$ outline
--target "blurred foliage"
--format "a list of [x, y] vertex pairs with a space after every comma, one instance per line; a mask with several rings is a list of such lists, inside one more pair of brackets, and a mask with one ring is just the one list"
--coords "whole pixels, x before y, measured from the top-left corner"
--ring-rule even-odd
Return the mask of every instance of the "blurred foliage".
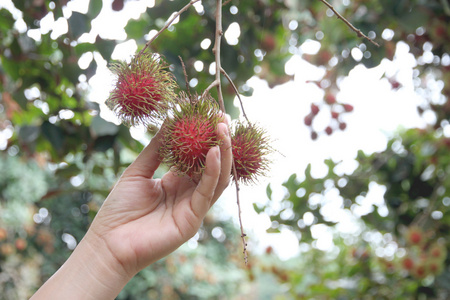
[[[231, 222], [208, 219], [194, 240], [170, 256], [141, 271], [125, 288], [117, 299], [331, 299], [377, 298], [382, 299], [449, 298], [449, 257], [430, 260], [428, 254], [437, 245], [449, 248], [449, 145], [448, 132], [450, 108], [450, 26], [450, 9], [447, 1], [434, 0], [370, 1], [331, 1], [335, 8], [353, 24], [381, 44], [379, 48], [360, 38], [319, 1], [275, 0], [240, 1], [233, 0], [223, 7], [223, 30], [239, 25], [240, 34], [237, 45], [222, 42], [222, 65], [244, 96], [253, 92], [246, 83], [254, 74], [265, 80], [272, 87], [293, 79], [285, 71], [285, 63], [296, 54], [325, 70], [325, 77], [314, 83], [324, 91], [324, 98], [308, 114], [313, 138], [319, 137], [313, 126], [316, 111], [327, 105], [337, 116], [330, 115], [330, 128], [326, 133], [346, 129], [338, 114], [353, 111], [339, 96], [339, 83], [358, 63], [368, 67], [378, 66], [384, 59], [394, 60], [396, 45], [400, 42], [407, 44], [417, 63], [413, 74], [416, 91], [426, 100], [419, 109], [420, 113], [432, 113], [436, 118], [435, 125], [424, 130], [411, 130], [394, 137], [383, 152], [371, 154], [358, 153], [358, 166], [352, 174], [341, 174], [338, 162], [327, 160], [328, 174], [323, 178], [313, 178], [309, 167], [302, 176], [294, 174], [285, 181], [286, 197], [272, 200], [271, 186], [266, 189], [270, 201], [266, 207], [254, 206], [258, 212], [270, 215], [273, 222], [271, 232], [287, 229], [296, 233], [300, 240], [302, 252], [297, 258], [282, 263], [269, 247], [259, 258], [253, 255], [248, 268], [243, 267], [238, 232]], [[110, 123], [99, 117], [99, 104], [87, 100], [90, 79], [96, 74], [100, 57], [109, 63], [116, 45], [122, 41], [95, 36], [91, 43], [79, 38], [92, 31], [92, 21], [109, 6], [118, 14], [135, 0], [89, 1], [87, 13], [71, 12], [67, 7], [68, 0], [14, 1], [15, 9], [0, 8], [0, 259], [0, 299], [25, 299], [43, 283], [65, 260], [83, 236], [105, 197], [123, 170], [144, 146], [132, 137], [128, 128]], [[215, 23], [215, 1], [208, 0], [181, 15], [178, 23], [173, 25], [152, 43], [151, 49], [167, 58], [180, 85], [184, 87], [184, 77], [178, 56], [184, 58], [192, 88], [200, 92], [212, 82], [214, 76], [208, 72], [215, 59], [212, 52]], [[149, 35], [163, 27], [166, 20], [188, 1], [156, 1], [156, 5], [148, 9], [137, 18], [129, 20], [124, 29], [128, 40], [134, 39], [141, 49]], [[323, 211], [330, 208], [330, 195], [338, 196], [341, 202], [335, 208], [354, 222], [355, 232], [345, 233], [340, 232], [338, 217], [329, 219]], [[312, 226], [324, 228], [333, 235], [334, 248], [329, 252], [319, 250]], [[68, 26], [67, 32], [57, 37], [40, 25], [43, 17], [50, 17]], [[233, 106], [234, 92], [225, 78], [223, 86], [227, 112], [237, 118], [238, 110]], [[369, 212], [360, 213], [372, 191], [384, 189], [383, 203], [372, 205]], [[316, 55], [302, 53], [299, 46], [308, 41], [318, 41], [322, 45]], [[417, 266], [427, 264], [426, 274], [404, 268], [404, 258], [414, 258]], [[416, 245], [407, 239], [408, 231], [420, 227], [425, 241]], [[85, 69], [80, 68], [79, 59], [88, 53], [96, 56]], [[388, 79], [394, 90], [402, 88], [394, 75]], [[437, 260], [443, 268], [433, 271], [430, 266]], [[201, 46], [205, 39], [210, 39], [210, 46]], [[198, 60], [204, 68], [193, 67]], [[361, 58], [351, 54], [359, 51]]]
[[[305, 285], [305, 279], [293, 275], [289, 282], [291, 295], [308, 298], [320, 295], [335, 295], [331, 298], [348, 299], [362, 298], [367, 295], [381, 299], [415, 299], [421, 297], [436, 299], [445, 299], [449, 297], [450, 260], [447, 254], [450, 249], [449, 239], [450, 211], [450, 159], [450, 139], [432, 130], [411, 129], [390, 140], [385, 151], [368, 155], [360, 151], [356, 160], [359, 166], [350, 174], [339, 172], [339, 164], [329, 160], [325, 162], [328, 168], [328, 174], [322, 178], [311, 177], [310, 165], [302, 176], [294, 174], [282, 185], [286, 188], [286, 195], [281, 201], [280, 209], [274, 211], [270, 203], [265, 207], [258, 207], [261, 212], [270, 212], [273, 229], [286, 227], [298, 234], [301, 242], [317, 248], [316, 238], [313, 233], [314, 229], [325, 228], [335, 236], [335, 245], [329, 259], [319, 258], [308, 264], [308, 273], [319, 273], [309, 285]], [[340, 223], [346, 219], [352, 221], [353, 229], [340, 230]], [[443, 254], [432, 255], [428, 253], [437, 246]], [[402, 263], [408, 257], [412, 259], [411, 267]], [[383, 190], [383, 196], [374, 196], [375, 190]], [[317, 251], [309, 251], [306, 255], [318, 255]], [[381, 198], [382, 202], [374, 202], [374, 197]], [[415, 231], [416, 237], [411, 238], [411, 231]], [[327, 274], [328, 268], [333, 268], [331, 274]]]

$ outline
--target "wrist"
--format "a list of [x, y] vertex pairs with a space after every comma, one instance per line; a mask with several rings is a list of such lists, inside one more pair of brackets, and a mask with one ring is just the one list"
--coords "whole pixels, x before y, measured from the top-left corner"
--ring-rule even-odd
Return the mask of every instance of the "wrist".
[[127, 273], [111, 253], [103, 240], [99, 237], [89, 231], [76, 248], [70, 257], [64, 264], [41, 288], [31, 299], [114, 299], [132, 277], [133, 275]]
[[79, 245], [78, 252], [74, 258], [73, 263], [80, 263], [86, 274], [85, 282], [89, 281], [92, 285], [88, 284], [91, 288], [90, 294], [98, 296], [92, 297], [92, 299], [100, 299], [100, 296], [110, 295], [111, 300], [115, 298], [134, 274], [129, 274], [127, 271], [111, 252], [104, 240], [90, 231], [88, 232]]

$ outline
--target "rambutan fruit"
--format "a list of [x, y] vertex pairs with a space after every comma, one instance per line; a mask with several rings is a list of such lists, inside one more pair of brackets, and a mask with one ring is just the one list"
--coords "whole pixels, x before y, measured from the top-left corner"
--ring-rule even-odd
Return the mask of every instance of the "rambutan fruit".
[[411, 270], [413, 269], [415, 264], [414, 263], [413, 259], [411, 257], [407, 257], [403, 259], [401, 263], [403, 268], [406, 270]]
[[437, 242], [435, 242], [429, 247], [428, 252], [428, 256], [432, 258], [432, 259], [441, 260], [445, 260], [447, 256], [447, 250], [444, 244], [441, 244]]
[[205, 167], [206, 155], [211, 148], [221, 143], [217, 136], [216, 131], [218, 123], [221, 122], [222, 118], [218, 105], [210, 95], [190, 97], [182, 91], [177, 99], [177, 104], [173, 111], [173, 115], [168, 118], [164, 124], [163, 131], [163, 144], [160, 150], [161, 156], [164, 162], [176, 172], [181, 175], [186, 175], [193, 177], [202, 173]]
[[106, 102], [107, 106], [127, 125], [132, 126], [142, 124], [147, 126], [154, 124], [156, 120], [163, 120], [169, 107], [169, 103], [177, 96], [174, 91], [177, 86], [173, 74], [167, 70], [168, 65], [159, 55], [150, 53], [143, 53], [145, 54], [135, 56], [129, 64], [123, 61], [115, 63], [111, 67], [112, 72], [117, 76], [117, 81], [114, 88]]
[[304, 120], [304, 124], [308, 126], [311, 126], [313, 121], [314, 116], [313, 114], [309, 114], [305, 116]]
[[320, 109], [317, 105], [313, 103], [312, 105], [311, 103], [311, 112], [313, 115], [317, 115], [319, 113]]
[[426, 265], [422, 262], [418, 264], [411, 270], [411, 273], [415, 278], [420, 279], [425, 278], [428, 274], [428, 270]]
[[233, 157], [236, 170], [236, 178], [233, 170], [231, 176], [245, 184], [255, 182], [258, 176], [263, 175], [267, 169], [269, 161], [267, 155], [273, 151], [272, 147], [269, 144], [269, 140], [265, 131], [253, 124], [245, 124], [238, 122], [235, 126], [232, 136], [231, 135]]
[[443, 261], [435, 260], [430, 260], [428, 263], [428, 267], [431, 273], [435, 275], [439, 275], [443, 271], [444, 267], [444, 263]]
[[354, 108], [352, 105], [348, 104], [343, 104], [344, 110], [347, 112], [351, 112], [355, 109]]
[[415, 245], [421, 244], [424, 242], [425, 238], [424, 232], [418, 227], [416, 226], [410, 226], [412, 227], [408, 228], [406, 235], [407, 242], [410, 244]]

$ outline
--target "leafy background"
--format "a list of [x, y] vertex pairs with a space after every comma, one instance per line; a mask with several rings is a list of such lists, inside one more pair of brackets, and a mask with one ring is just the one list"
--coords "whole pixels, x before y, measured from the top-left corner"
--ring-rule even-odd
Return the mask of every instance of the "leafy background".
[[[302, 254], [287, 261], [280, 260], [269, 246], [261, 255], [252, 255], [248, 267], [243, 264], [238, 228], [230, 221], [212, 214], [206, 219], [195, 240], [141, 272], [125, 288], [117, 299], [307, 299], [311, 298], [448, 299], [450, 292], [449, 256], [439, 259], [440, 272], [430, 271], [431, 262], [425, 255], [433, 242], [449, 250], [450, 198], [450, 137], [449, 132], [450, 96], [450, 9], [447, 1], [417, 0], [331, 1], [335, 8], [358, 28], [381, 43], [379, 49], [356, 36], [319, 1], [269, 0], [245, 1], [233, 0], [224, 7], [224, 29], [236, 21], [242, 33], [236, 46], [223, 43], [222, 63], [243, 95], [251, 95], [252, 90], [246, 82], [253, 76], [265, 79], [271, 88], [292, 80], [285, 72], [285, 63], [296, 54], [325, 70], [324, 78], [314, 83], [324, 91], [324, 99], [316, 104], [322, 111], [344, 111], [346, 103], [338, 102], [339, 83], [355, 66], [362, 64], [369, 68], [377, 66], [384, 60], [393, 60], [397, 44], [407, 44], [416, 61], [413, 78], [417, 94], [424, 100], [418, 109], [423, 116], [435, 116], [430, 126], [395, 133], [384, 151], [377, 153], [358, 152], [358, 166], [352, 174], [340, 174], [337, 161], [327, 160], [328, 174], [322, 178], [312, 177], [309, 167], [292, 175], [286, 174], [285, 195], [277, 200], [269, 184], [265, 206], [255, 205], [257, 213], [269, 215], [272, 221], [271, 232], [288, 229], [300, 237]], [[123, 170], [144, 146], [132, 137], [128, 128], [116, 125], [101, 118], [99, 104], [88, 100], [90, 79], [97, 73], [99, 60], [93, 58], [87, 67], [80, 68], [79, 60], [84, 55], [100, 56], [109, 63], [116, 45], [123, 41], [96, 35], [95, 40], [82, 39], [83, 34], [91, 32], [93, 20], [108, 6], [119, 13], [134, 0], [90, 1], [87, 12], [67, 12], [68, 0], [14, 1], [15, 9], [0, 8], [0, 186], [0, 294], [2, 299], [21, 299], [29, 297], [65, 260], [82, 237], [110, 189]], [[211, 49], [199, 47], [204, 39], [214, 40], [214, 0], [204, 0], [201, 13], [192, 8], [180, 17], [179, 22], [152, 43], [151, 50], [163, 54], [170, 63], [179, 82], [185, 82], [178, 56], [185, 60], [189, 78], [198, 80], [196, 90], [204, 90], [213, 79], [207, 70], [214, 59]], [[161, 28], [168, 17], [185, 5], [187, 1], [157, 1], [136, 19], [130, 19], [124, 28], [127, 40], [134, 39], [140, 48], [146, 42], [145, 34]], [[343, 200], [340, 207], [359, 221], [358, 234], [348, 235], [339, 231], [337, 223], [324, 217], [323, 211], [329, 191], [337, 192]], [[374, 206], [370, 214], [358, 215], [356, 211], [367, 199], [368, 191], [375, 185], [384, 187], [383, 206]], [[317, 250], [312, 226], [324, 226], [333, 233], [335, 247], [330, 251]], [[67, 32], [58, 36], [41, 27], [40, 20], [50, 15], [68, 25]], [[316, 55], [299, 54], [296, 49], [310, 39], [320, 41], [321, 47]], [[239, 110], [233, 105], [234, 93], [224, 79], [226, 109], [235, 119]], [[415, 263], [425, 265], [426, 273], [421, 275], [402, 266], [404, 257], [413, 257]], [[419, 245], [409, 242], [407, 233], [418, 226], [425, 241]], [[315, 131], [313, 111], [305, 111], [301, 117], [311, 116], [311, 123], [305, 122], [314, 140], [325, 133]], [[388, 78], [394, 91], [402, 88], [394, 75]], [[330, 113], [330, 129], [342, 130]], [[192, 67], [196, 61], [203, 61], [205, 68], [201, 72]], [[352, 53], [356, 48], [363, 56], [356, 60]]]

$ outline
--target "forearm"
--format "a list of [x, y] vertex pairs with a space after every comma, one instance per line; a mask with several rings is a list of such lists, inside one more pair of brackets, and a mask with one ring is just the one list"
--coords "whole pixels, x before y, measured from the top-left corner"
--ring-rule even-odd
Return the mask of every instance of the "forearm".
[[35, 300], [40, 299], [114, 299], [132, 277], [123, 270], [108, 250], [102, 240], [87, 235], [80, 243], [69, 258], [64, 264], [36, 293], [31, 299]]

